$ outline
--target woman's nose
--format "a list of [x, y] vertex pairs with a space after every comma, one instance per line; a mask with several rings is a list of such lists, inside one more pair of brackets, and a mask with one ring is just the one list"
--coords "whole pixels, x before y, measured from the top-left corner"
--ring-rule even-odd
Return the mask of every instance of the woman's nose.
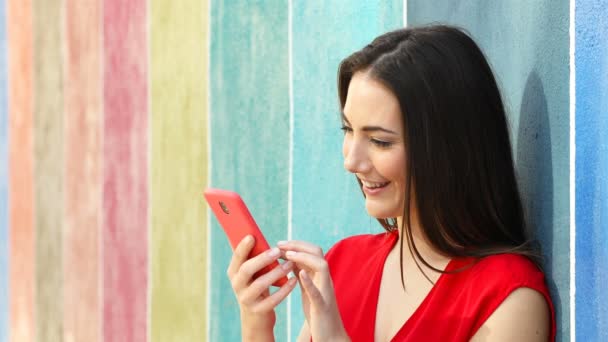
[[370, 166], [369, 160], [363, 148], [357, 144], [350, 144], [349, 146], [345, 146], [344, 151], [344, 168], [348, 171], [352, 173], [364, 173], [369, 170]]

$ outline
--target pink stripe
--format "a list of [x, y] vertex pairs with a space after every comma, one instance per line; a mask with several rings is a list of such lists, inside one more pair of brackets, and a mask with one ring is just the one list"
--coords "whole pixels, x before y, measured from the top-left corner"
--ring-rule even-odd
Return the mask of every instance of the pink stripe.
[[65, 79], [65, 203], [63, 296], [64, 300], [64, 340], [69, 341], [100, 341], [101, 309], [99, 294], [100, 268], [99, 254], [101, 211], [101, 142], [102, 124], [101, 97], [101, 0], [65, 0], [65, 57], [64, 61]]
[[34, 249], [35, 244], [34, 219], [33, 158], [33, 92], [32, 17], [32, 7], [31, 0], [9, 0], [7, 4], [9, 77], [9, 152], [9, 179], [10, 257], [10, 286], [9, 290], [10, 300], [10, 316], [9, 320], [10, 332], [9, 341], [33, 341], [35, 334], [34, 305], [35, 272], [34, 263], [35, 254]]
[[145, 0], [106, 0], [103, 7], [104, 39], [104, 133], [103, 153], [104, 157], [103, 178], [103, 297], [104, 341], [147, 341], [146, 321], [147, 315], [147, 267], [148, 263], [147, 248], [147, 212], [148, 200], [147, 177], [147, 137], [148, 119], [147, 96], [147, 9]]

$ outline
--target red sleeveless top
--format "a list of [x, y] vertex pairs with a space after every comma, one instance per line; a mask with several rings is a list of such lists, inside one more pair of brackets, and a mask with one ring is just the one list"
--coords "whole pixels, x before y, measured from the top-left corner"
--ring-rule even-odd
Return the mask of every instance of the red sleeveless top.
[[[392, 341], [469, 341], [487, 319], [510, 293], [521, 287], [528, 287], [541, 293], [546, 299], [551, 311], [551, 341], [555, 340], [556, 326], [553, 305], [541, 271], [525, 257], [512, 254], [501, 254], [481, 259], [471, 267], [453, 274], [442, 274], [421, 304], [393, 338]], [[376, 235], [359, 235], [342, 240], [329, 250], [326, 256], [333, 282], [338, 306], [344, 326], [352, 341], [373, 341], [379, 292], [384, 263], [390, 251], [399, 238], [397, 233], [383, 233]], [[451, 259], [445, 271], [456, 270], [470, 264], [473, 258]]]

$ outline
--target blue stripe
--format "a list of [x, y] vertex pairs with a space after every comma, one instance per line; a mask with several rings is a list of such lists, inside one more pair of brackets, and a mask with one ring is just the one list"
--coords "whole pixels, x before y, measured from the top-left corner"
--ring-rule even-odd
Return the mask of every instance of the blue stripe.
[[608, 0], [578, 0], [576, 4], [576, 51], [575, 60], [576, 68], [576, 261], [576, 340], [585, 341], [608, 341], [608, 293], [605, 288], [608, 283], [608, 273], [606, 269], [608, 258], [608, 136], [608, 55]]

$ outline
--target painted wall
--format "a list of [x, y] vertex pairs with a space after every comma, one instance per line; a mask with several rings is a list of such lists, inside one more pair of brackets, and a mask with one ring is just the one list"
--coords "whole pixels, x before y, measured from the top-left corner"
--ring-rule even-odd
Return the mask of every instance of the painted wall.
[[63, 98], [62, 51], [62, 38], [61, 5], [58, 1], [32, 0], [33, 34], [33, 92], [36, 96], [33, 102], [34, 194], [35, 260], [35, 304], [36, 340], [59, 340], [63, 335], [63, 293], [62, 289], [63, 261], [62, 215], [64, 198], [63, 193], [64, 186], [63, 167], [64, 153], [62, 144], [64, 136], [62, 112], [64, 108]]
[[[300, 0], [245, 2], [240, 1], [102, 0], [80, 1], [0, 0], [0, 319], [0, 341], [115, 341], [239, 341], [238, 307], [225, 273], [232, 252], [217, 222], [208, 214], [201, 192], [208, 186], [233, 189], [241, 193], [271, 243], [286, 239], [305, 239], [327, 249], [346, 235], [382, 231], [377, 222], [365, 214], [362, 197], [352, 176], [343, 170], [336, 76], [338, 62], [383, 32], [403, 26], [442, 22], [463, 26], [478, 41], [494, 69], [507, 104], [516, 163], [528, 218], [546, 257], [545, 267], [557, 309], [560, 341], [569, 340], [572, 333], [581, 341], [608, 339], [608, 314], [605, 273], [608, 214], [608, 141], [603, 133], [608, 127], [608, 4], [606, 0], [480, 2], [443, 0], [430, 3], [422, 0], [313, 2]], [[295, 340], [303, 321], [298, 290], [277, 310], [276, 340]], [[570, 65], [575, 65], [575, 83], [570, 83]], [[576, 4], [575, 17], [571, 17], [570, 6]], [[574, 45], [568, 30], [574, 26]]]
[[[242, 195], [270, 243], [287, 238], [288, 218], [289, 134], [289, 103], [288, 10], [286, 1], [257, 2], [253, 4], [237, 1], [211, 1], [210, 64], [210, 121], [211, 185], [220, 188], [233, 189]], [[209, 317], [214, 317], [210, 322], [210, 341], [240, 340], [240, 325], [232, 323], [239, 314], [237, 302], [225, 273], [231, 256], [231, 250], [221, 229], [214, 218], [209, 228], [210, 282]], [[284, 319], [279, 319], [275, 331], [278, 340], [286, 340], [287, 327]], [[283, 304], [278, 310], [277, 317], [285, 317], [286, 308]]]
[[576, 1], [576, 52], [575, 56], [576, 76], [575, 86], [576, 92], [576, 162], [575, 167], [576, 189], [576, 318], [576, 339], [582, 341], [608, 341], [608, 273], [605, 266], [608, 261], [608, 136], [608, 67], [608, 1], [592, 1]]
[[[292, 11], [293, 20], [290, 34], [293, 42], [291, 50], [292, 56], [292, 131], [291, 201], [290, 239], [309, 241], [320, 246], [326, 251], [337, 241], [349, 235], [383, 231], [381, 226], [366, 214], [363, 197], [353, 176], [343, 168], [342, 145], [343, 133], [340, 129], [342, 125], [337, 90], [337, 65], [345, 56], [362, 47], [379, 34], [403, 26], [403, 1], [390, 1], [378, 2], [360, 1], [353, 3], [348, 1], [326, 2], [294, 1]], [[290, 336], [293, 341], [298, 335], [304, 321], [299, 290], [290, 297], [290, 314], [287, 320], [291, 328]], [[343, 10], [338, 18], [332, 10], [337, 6]]]
[[207, 328], [206, 312], [207, 308], [206, 230], [206, 211], [201, 201], [202, 189], [206, 188], [208, 155], [207, 141], [208, 45], [207, 24], [208, 2], [197, 0], [180, 1], [168, 0], [154, 0], [149, 3], [150, 23], [150, 124], [149, 128], [150, 156], [149, 168], [150, 172], [149, 247], [149, 306], [148, 327], [151, 341], [204, 341]]
[[102, 3], [103, 43], [103, 102], [104, 106], [102, 148], [103, 161], [102, 174], [102, 241], [101, 245], [102, 273], [102, 314], [103, 340], [119, 340], [133, 341], [146, 340], [148, 332], [147, 322], [148, 298], [148, 186], [148, 138], [149, 134], [148, 63], [147, 53], [148, 49], [148, 0], [123, 1], [119, 0], [107, 0]]
[[[0, 28], [0, 341], [8, 341], [8, 329], [3, 329], [8, 326], [9, 307], [8, 304], [9, 297], [8, 268], [9, 247], [8, 234], [8, 170], [6, 166], [8, 163], [8, 117], [7, 94], [7, 48], [6, 25], [1, 25]], [[0, 22], [6, 22], [6, 5], [4, 1], [0, 1]]]
[[8, 46], [7, 50], [8, 60], [8, 97], [9, 159], [4, 168], [8, 170], [9, 188], [9, 220], [8, 224], [9, 246], [8, 266], [9, 290], [9, 316], [6, 329], [10, 341], [30, 341], [34, 339], [36, 329], [34, 313], [35, 280], [34, 276], [35, 254], [33, 167], [34, 169], [33, 128], [33, 59], [32, 4], [30, 0], [8, 0], [7, 5], [7, 30]]
[[101, 301], [99, 297], [100, 268], [102, 264], [100, 260], [101, 228], [102, 217], [101, 208], [102, 183], [101, 179], [102, 157], [101, 153], [102, 133], [102, 96], [101, 67], [102, 63], [101, 18], [101, 1], [88, 1], [70, 0], [65, 2], [64, 61], [63, 73], [64, 77], [64, 165], [63, 260], [63, 336], [66, 341], [99, 341], [101, 328]]
[[416, 25], [439, 21], [460, 26], [468, 30], [486, 54], [494, 70], [507, 107], [516, 166], [529, 225], [541, 242], [543, 252], [546, 257], [545, 267], [559, 322], [559, 336], [569, 336], [569, 287], [570, 281], [569, 266], [569, 132], [569, 10], [567, 1], [517, 1], [482, 2], [460, 1], [426, 1], [410, 0], [408, 10], [409, 24]]

